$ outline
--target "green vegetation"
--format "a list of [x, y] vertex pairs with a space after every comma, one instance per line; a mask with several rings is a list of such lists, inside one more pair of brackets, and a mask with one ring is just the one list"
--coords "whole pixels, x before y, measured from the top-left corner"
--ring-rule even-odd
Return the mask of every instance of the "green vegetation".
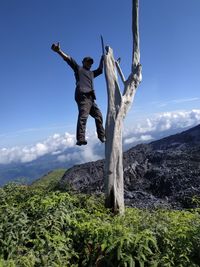
[[32, 186], [25, 186], [14, 184], [9, 184], [0, 189], [0, 267], [31, 267], [35, 266], [42, 267], [73, 267], [77, 266], [120, 267], [168, 267], [172, 266], [181, 267], [191, 267], [200, 266], [200, 210], [180, 211], [159, 210], [151, 211], [131, 208], [127, 208], [124, 216], [114, 216], [104, 208], [103, 197], [97, 197], [86, 195], [74, 195], [52, 190], [52, 182], [41, 183], [37, 182]]
[[66, 171], [66, 169], [58, 169], [51, 172], [50, 172], [46, 175], [45, 175], [39, 179], [34, 181], [31, 186], [35, 188], [41, 188], [45, 189], [47, 188], [49, 190], [53, 190], [62, 177]]

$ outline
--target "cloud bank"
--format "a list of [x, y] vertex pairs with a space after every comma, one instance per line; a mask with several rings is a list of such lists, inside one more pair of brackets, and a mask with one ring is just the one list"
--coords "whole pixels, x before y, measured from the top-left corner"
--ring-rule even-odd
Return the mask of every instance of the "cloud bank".
[[155, 140], [181, 131], [184, 129], [192, 127], [200, 123], [200, 110], [195, 109], [190, 111], [182, 111], [166, 112], [155, 115], [151, 118], [147, 118], [140, 123], [139, 123], [133, 128], [126, 128], [124, 135], [124, 145], [133, 145], [150, 141]]
[[37, 159], [38, 158], [47, 154], [54, 153], [61, 153], [63, 150], [74, 146], [75, 141], [75, 137], [68, 133], [63, 134], [65, 135], [55, 134], [44, 141], [36, 144], [32, 146], [18, 147], [8, 148], [4, 148], [0, 149], [0, 163], [2, 164], [6, 164], [14, 162], [30, 162]]
[[[0, 164], [19, 163], [24, 163], [33, 161], [40, 158], [42, 156], [48, 155], [55, 156], [59, 162], [63, 162], [74, 161], [72, 162], [81, 163], [98, 160], [104, 156], [104, 145], [101, 144], [94, 133], [88, 133], [87, 137], [88, 141], [88, 146], [78, 147], [75, 144], [75, 135], [66, 133], [64, 134], [55, 134], [43, 141], [31, 146], [20, 147], [4, 148], [0, 148]], [[132, 128], [126, 128], [124, 131], [124, 136], [123, 140], [124, 148], [128, 148], [137, 144], [152, 141], [167, 135], [173, 134], [187, 128], [192, 127], [200, 123], [200, 110], [192, 110], [190, 111], [185, 111], [167, 112], [155, 115], [151, 118], [147, 118]]]

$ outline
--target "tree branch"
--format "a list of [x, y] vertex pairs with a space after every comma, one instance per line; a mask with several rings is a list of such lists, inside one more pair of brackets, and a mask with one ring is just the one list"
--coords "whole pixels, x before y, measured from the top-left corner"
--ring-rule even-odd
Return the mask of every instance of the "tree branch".
[[132, 67], [132, 73], [135, 73], [135, 69], [137, 68], [138, 64], [140, 64], [140, 56], [139, 39], [139, 0], [132, 0], [132, 30], [133, 40], [133, 44]]
[[117, 70], [120, 76], [123, 83], [124, 85], [125, 83], [125, 78], [123, 73], [119, 64], [119, 60], [116, 60], [115, 63]]

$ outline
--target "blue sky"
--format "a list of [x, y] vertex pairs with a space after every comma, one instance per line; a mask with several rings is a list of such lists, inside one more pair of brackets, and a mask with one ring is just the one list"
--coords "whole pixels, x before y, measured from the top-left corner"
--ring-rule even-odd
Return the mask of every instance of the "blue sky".
[[[62, 136], [66, 132], [73, 135], [76, 129], [77, 107], [74, 98], [74, 89], [75, 85], [73, 72], [64, 61], [51, 51], [50, 47], [53, 42], [60, 41], [62, 49], [73, 57], [80, 63], [83, 57], [89, 55], [95, 59], [94, 68], [98, 66], [101, 53], [100, 33], [104, 36], [105, 44], [113, 47], [116, 58], [121, 57], [121, 66], [126, 77], [129, 75], [131, 67], [132, 47], [131, 22], [131, 0], [122, 1], [110, 0], [97, 1], [93, 0], [33, 0], [0, 0], [0, 16], [1, 32], [0, 55], [1, 72], [0, 77], [0, 149], [33, 145], [47, 139], [55, 134]], [[200, 65], [200, 0], [140, 0], [140, 28], [141, 62], [143, 66], [143, 80], [138, 90], [132, 107], [125, 120], [125, 130], [132, 126], [147, 122], [157, 116], [165, 118], [167, 113], [171, 118], [182, 111], [181, 122], [185, 125], [191, 125], [199, 123], [200, 95], [200, 77], [199, 73]], [[97, 103], [101, 109], [105, 120], [107, 105], [107, 96], [104, 74], [95, 79], [95, 85], [97, 97]], [[88, 119], [88, 131], [94, 131], [94, 120]], [[193, 114], [194, 121], [189, 115], [190, 124], [188, 124], [188, 114]]]

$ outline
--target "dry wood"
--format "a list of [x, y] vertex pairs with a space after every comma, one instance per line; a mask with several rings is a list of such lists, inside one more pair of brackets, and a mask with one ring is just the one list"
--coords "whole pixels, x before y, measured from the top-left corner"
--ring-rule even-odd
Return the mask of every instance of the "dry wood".
[[[142, 79], [141, 72], [139, 41], [139, 27], [138, 23], [139, 17], [139, 0], [132, 0], [132, 22], [133, 44], [133, 50], [131, 72], [127, 80], [126, 80], [120, 67], [119, 62], [114, 59], [113, 51], [110, 47], [106, 47], [106, 52], [104, 64], [105, 64], [105, 75], [107, 87], [108, 99], [108, 106], [106, 122], [106, 134], [105, 157], [106, 158], [105, 165], [105, 177], [106, 199], [105, 203], [106, 207], [112, 209], [113, 212], [123, 214], [124, 212], [124, 189], [123, 166], [122, 134], [123, 126], [123, 120], [126, 115], [128, 110], [132, 103], [138, 86]], [[119, 87], [117, 70], [124, 84], [123, 95]]]

